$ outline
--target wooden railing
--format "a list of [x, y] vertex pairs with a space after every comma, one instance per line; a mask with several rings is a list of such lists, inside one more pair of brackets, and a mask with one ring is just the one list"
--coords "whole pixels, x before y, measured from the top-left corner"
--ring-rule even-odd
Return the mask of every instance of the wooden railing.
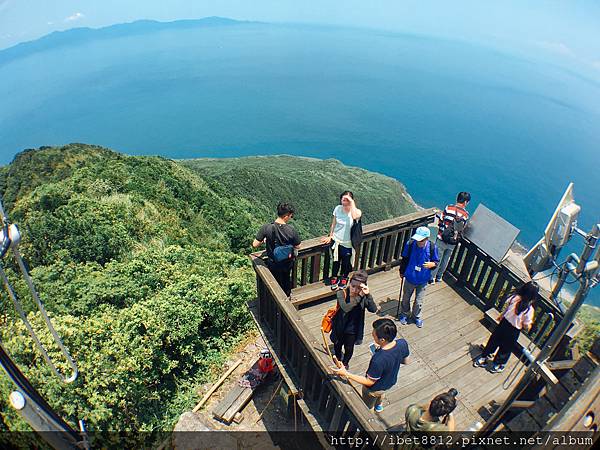
[[299, 313], [288, 299], [260, 257], [252, 254], [252, 259], [257, 276], [258, 316], [262, 327], [279, 359], [285, 363], [287, 369], [295, 379], [296, 387], [302, 394], [304, 401], [309, 407], [311, 412], [319, 421], [322, 428], [327, 431], [338, 433], [346, 437], [359, 437], [385, 431], [381, 424], [375, 420], [356, 391], [349, 385], [330, 375], [331, 362], [320, 344], [309, 332]]
[[[526, 281], [506, 265], [498, 263], [474, 244], [466, 239], [462, 239], [458, 244], [448, 265], [447, 271], [456, 278], [458, 284], [463, 286], [476, 296], [481, 302], [484, 309], [494, 308], [500, 312], [503, 308], [509, 292]], [[563, 315], [559, 308], [548, 299], [540, 293], [535, 304], [535, 316], [533, 325], [530, 331], [524, 333], [537, 347], [541, 347], [546, 341], [556, 325]]]
[[[410, 238], [416, 228], [431, 223], [437, 210], [431, 208], [396, 218], [367, 225], [363, 229], [363, 241], [359, 252], [356, 258], [354, 269], [364, 269], [371, 273], [387, 269], [399, 264], [403, 247]], [[332, 262], [329, 246], [321, 243], [320, 237], [302, 242], [296, 259], [294, 263], [292, 275], [292, 288], [324, 280], [329, 277]]]
[[[297, 310], [288, 299], [266, 266], [263, 254], [256, 253], [251, 256], [257, 276], [258, 317], [278, 357], [286, 364], [313, 415], [318, 418], [323, 429], [354, 437], [386, 431], [380, 422], [376, 420], [365, 405], [357, 391], [347, 384], [330, 375], [331, 362], [322, 347], [320, 340], [315, 340]], [[398, 218], [364, 226], [363, 241], [355, 266], [373, 273], [399, 264], [403, 246], [417, 227], [432, 222], [436, 209], [427, 209]], [[321, 244], [319, 239], [302, 242], [294, 267], [294, 287], [323, 280], [329, 275], [331, 260], [328, 246]]]
[[[266, 266], [263, 253], [256, 253], [251, 256], [257, 276], [258, 316], [262, 326], [268, 335], [275, 352], [291, 371], [297, 385], [312, 413], [319, 419], [324, 430], [341, 432], [349, 436], [372, 434], [385, 431], [379, 421], [375, 420], [356, 391], [347, 384], [329, 376], [330, 361], [319, 340], [315, 340], [294, 305], [288, 299]], [[493, 307], [501, 311], [509, 290], [525, 281], [509, 268], [496, 262], [468, 240], [462, 240], [457, 246], [446, 272], [456, 278], [458, 285], [467, 289], [479, 299], [481, 308], [485, 310]], [[365, 226], [364, 239], [354, 268], [362, 268], [372, 273], [391, 268], [400, 264], [402, 248], [417, 227], [432, 223], [436, 209], [427, 209], [401, 217]], [[302, 243], [293, 270], [293, 288], [321, 281], [330, 276], [330, 249], [317, 238]], [[540, 294], [536, 305], [537, 313], [529, 338], [538, 346], [543, 344], [562, 316], [560, 310]]]

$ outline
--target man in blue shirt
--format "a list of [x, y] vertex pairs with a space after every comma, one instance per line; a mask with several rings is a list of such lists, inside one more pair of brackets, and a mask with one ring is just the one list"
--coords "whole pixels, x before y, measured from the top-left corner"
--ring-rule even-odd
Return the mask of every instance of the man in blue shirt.
[[397, 329], [393, 321], [384, 317], [373, 322], [373, 330], [372, 334], [375, 344], [370, 362], [365, 376], [357, 375], [348, 372], [346, 368], [340, 363], [339, 367], [332, 370], [340, 376], [357, 382], [362, 385], [362, 396], [368, 408], [373, 408], [378, 414], [384, 410], [382, 404], [385, 392], [393, 387], [396, 383], [399, 370], [401, 364], [409, 364], [409, 348], [405, 339], [396, 339]]
[[423, 325], [422, 314], [422, 305], [426, 288], [431, 277], [431, 270], [434, 269], [439, 261], [438, 251], [436, 245], [429, 240], [430, 236], [430, 230], [426, 227], [418, 227], [415, 233], [405, 246], [402, 253], [402, 259], [399, 272], [400, 278], [404, 278], [404, 283], [401, 304], [401, 312], [398, 319], [402, 325], [407, 325], [410, 312], [410, 298], [415, 291], [415, 298], [412, 309], [412, 315], [416, 324], [420, 329]]

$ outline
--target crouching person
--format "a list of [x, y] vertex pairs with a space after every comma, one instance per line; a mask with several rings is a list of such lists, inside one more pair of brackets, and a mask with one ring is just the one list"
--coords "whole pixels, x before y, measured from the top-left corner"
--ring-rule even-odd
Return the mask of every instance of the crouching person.
[[375, 343], [371, 345], [372, 356], [365, 376], [352, 374], [343, 366], [333, 369], [334, 373], [340, 376], [356, 382], [362, 385], [362, 396], [368, 408], [372, 408], [379, 413], [383, 411], [383, 399], [386, 391], [390, 390], [396, 383], [399, 370], [401, 364], [409, 364], [409, 348], [405, 339], [396, 339], [397, 329], [393, 321], [384, 317], [373, 322], [373, 330], [372, 335]]
[[407, 430], [411, 432], [446, 432], [455, 430], [455, 420], [452, 413], [456, 407], [456, 397], [459, 392], [455, 389], [451, 389], [446, 393], [440, 394], [433, 398], [428, 405], [422, 405], [413, 404], [408, 407], [405, 414], [406, 424]]

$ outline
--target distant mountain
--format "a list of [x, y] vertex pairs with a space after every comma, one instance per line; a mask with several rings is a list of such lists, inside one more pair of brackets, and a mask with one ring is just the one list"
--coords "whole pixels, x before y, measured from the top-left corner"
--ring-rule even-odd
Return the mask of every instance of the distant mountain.
[[128, 23], [117, 24], [100, 28], [79, 27], [63, 31], [56, 31], [33, 41], [24, 42], [4, 50], [0, 51], [0, 66], [17, 59], [42, 51], [57, 47], [100, 39], [111, 39], [126, 36], [138, 35], [155, 32], [167, 29], [185, 29], [203, 27], [214, 27], [249, 24], [259, 22], [241, 21], [219, 17], [208, 17], [200, 19], [191, 19], [163, 22], [152, 20], [140, 20]]

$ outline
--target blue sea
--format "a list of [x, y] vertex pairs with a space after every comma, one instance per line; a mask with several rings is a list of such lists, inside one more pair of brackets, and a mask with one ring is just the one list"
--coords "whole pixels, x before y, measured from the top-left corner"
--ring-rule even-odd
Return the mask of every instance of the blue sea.
[[[42, 45], [0, 50], [0, 164], [7, 164], [21, 149], [77, 142], [98, 144], [131, 154], [158, 154], [170, 158], [225, 157], [264, 154], [289, 154], [338, 159], [347, 164], [359, 166], [397, 178], [421, 206], [444, 206], [462, 189], [473, 194], [472, 211], [481, 201], [521, 230], [518, 240], [527, 246], [536, 243], [568, 183], [574, 181], [576, 201], [583, 207], [579, 226], [587, 230], [600, 218], [600, 78], [589, 78], [565, 67], [479, 45], [416, 35], [322, 26], [232, 23], [210, 26], [175, 25], [156, 28], [98, 32], [64, 33]], [[579, 251], [583, 241], [576, 236], [573, 250]], [[600, 304], [599, 291], [592, 302]]]

